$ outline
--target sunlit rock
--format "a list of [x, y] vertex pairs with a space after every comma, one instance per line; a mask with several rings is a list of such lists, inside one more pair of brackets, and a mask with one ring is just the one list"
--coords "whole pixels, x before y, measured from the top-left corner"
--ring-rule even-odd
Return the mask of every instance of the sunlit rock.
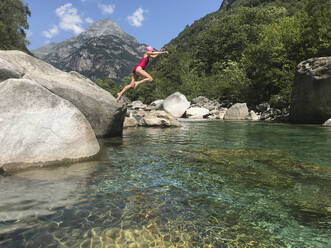
[[19, 51], [0, 51], [0, 79], [5, 80], [11, 78], [20, 78], [32, 80], [56, 95], [70, 102], [83, 113], [91, 125], [94, 131], [97, 136], [112, 136], [121, 135], [122, 131], [124, 118], [126, 109], [121, 104], [117, 103], [115, 98], [108, 92], [104, 90], [88, 79], [82, 76], [78, 76], [78, 73], [69, 73], [61, 71], [41, 60]]
[[224, 116], [224, 120], [245, 120], [249, 114], [247, 104], [245, 103], [236, 103], [227, 110]]
[[0, 83], [0, 138], [1, 142], [0, 151], [0, 168], [6, 171], [15, 170], [21, 168], [34, 166], [62, 161], [74, 161], [88, 158], [97, 154], [100, 149], [98, 142], [90, 125], [83, 114], [73, 105], [69, 102], [57, 96], [45, 88], [30, 80], [24, 79], [10, 79]]
[[164, 127], [180, 127], [182, 126], [177, 119], [170, 115], [164, 111], [158, 110], [159, 111], [154, 111], [148, 114], [139, 121], [139, 125], [142, 126], [147, 126], [151, 127], [155, 126]]
[[183, 94], [177, 92], [167, 97], [163, 102], [163, 109], [168, 113], [177, 118], [178, 118], [182, 117], [186, 110], [190, 107], [190, 103]]

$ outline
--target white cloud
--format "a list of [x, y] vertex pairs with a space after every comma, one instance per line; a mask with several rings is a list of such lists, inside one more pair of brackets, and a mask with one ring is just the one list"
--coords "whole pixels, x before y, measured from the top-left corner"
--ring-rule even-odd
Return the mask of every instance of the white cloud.
[[90, 24], [94, 22], [94, 20], [92, 18], [88, 17], [89, 18], [85, 18], [85, 22]]
[[82, 25], [82, 21], [80, 17], [77, 13], [77, 9], [72, 7], [72, 3], [68, 3], [56, 9], [56, 14], [60, 19], [59, 27], [64, 30], [68, 31], [69, 30], [73, 31], [76, 35], [84, 31], [84, 30], [81, 25]]
[[59, 30], [57, 26], [55, 24], [52, 28], [47, 31], [43, 31], [42, 33], [46, 38], [50, 39], [59, 33]]
[[132, 14], [134, 15], [128, 16], [128, 20], [131, 25], [137, 27], [143, 26], [142, 25], [143, 20], [144, 22], [144, 15], [143, 17], [144, 12], [147, 12], [141, 8], [139, 8]]
[[115, 5], [109, 4], [110, 5], [98, 4], [98, 6], [101, 10], [103, 12], [101, 13], [105, 15], [107, 14], [111, 14], [113, 13], [115, 9]]

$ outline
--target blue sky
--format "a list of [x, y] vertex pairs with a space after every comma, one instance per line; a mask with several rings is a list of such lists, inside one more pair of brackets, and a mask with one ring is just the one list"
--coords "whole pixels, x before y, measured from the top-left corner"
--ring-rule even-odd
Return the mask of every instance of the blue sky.
[[50, 42], [59, 42], [77, 35], [88, 28], [91, 23], [103, 19], [108, 18], [117, 23], [122, 30], [133, 36], [140, 42], [148, 44], [157, 49], [159, 49], [180, 33], [186, 26], [191, 24], [205, 15], [218, 10], [221, 5], [222, 0], [167, 0], [165, 1], [157, 0], [56, 0], [23, 0], [29, 7], [32, 14], [28, 21], [30, 26], [27, 38], [31, 43], [28, 47], [31, 50], [38, 48]]

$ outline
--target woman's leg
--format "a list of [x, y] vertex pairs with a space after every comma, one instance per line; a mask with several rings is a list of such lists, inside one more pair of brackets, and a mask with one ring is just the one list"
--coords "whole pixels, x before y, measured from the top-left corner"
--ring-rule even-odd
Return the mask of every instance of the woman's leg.
[[135, 84], [134, 88], [135, 88], [140, 84], [144, 83], [145, 82], [152, 82], [153, 80], [153, 78], [145, 71], [140, 67], [139, 67], [136, 69], [136, 73], [140, 76], [144, 78], [145, 79], [143, 79], [139, 81], [135, 82]]
[[133, 87], [135, 87], [136, 80], [138, 79], [138, 75], [135, 73], [133, 73], [132, 76], [130, 84], [126, 85], [122, 90], [121, 92], [117, 93], [117, 100], [119, 100], [124, 93], [129, 89]]

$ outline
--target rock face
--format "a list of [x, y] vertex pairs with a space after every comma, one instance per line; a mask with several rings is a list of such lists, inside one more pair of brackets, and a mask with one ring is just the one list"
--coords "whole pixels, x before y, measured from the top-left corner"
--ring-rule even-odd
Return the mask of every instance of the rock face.
[[168, 114], [164, 111], [160, 110], [156, 111], [151, 112], [144, 117], [139, 121], [139, 125], [141, 126], [152, 127], [180, 127], [182, 126], [177, 119], [172, 116]]
[[77, 36], [59, 43], [52, 43], [32, 51], [34, 55], [53, 65], [60, 70], [68, 71], [76, 71], [93, 80], [98, 79], [111, 78], [118, 81], [129, 74], [134, 66], [138, 63], [145, 50], [145, 44], [138, 43], [135, 38], [122, 31], [116, 23], [108, 19], [104, 19], [94, 23], [84, 32]]
[[179, 93], [180, 92], [175, 92], [164, 100], [162, 105], [164, 110], [172, 115], [177, 118], [182, 117], [186, 110], [190, 107], [190, 103], [183, 94]]
[[224, 120], [245, 120], [248, 115], [249, 115], [248, 108], [246, 104], [247, 103], [236, 103], [227, 110], [224, 116]]
[[0, 168], [4, 171], [33, 166], [33, 164], [44, 164], [67, 160], [79, 160], [90, 157], [98, 153], [100, 148], [94, 133], [89, 123], [83, 114], [72, 104], [68, 101], [52, 93], [51, 91], [31, 80], [25, 79], [9, 79], [0, 83], [0, 138], [1, 142], [0, 151]]
[[0, 51], [0, 77], [1, 81], [11, 78], [20, 78], [29, 79], [34, 81], [58, 96], [69, 101], [82, 112], [90, 123], [96, 135], [100, 137], [107, 136], [114, 136], [122, 134], [123, 123], [126, 109], [121, 104], [117, 103], [115, 98], [108, 92], [104, 90], [88, 79], [75, 72], [69, 73], [63, 72], [44, 62], [38, 59], [18, 51]]
[[293, 87], [290, 112], [290, 118], [291, 122], [296, 123], [318, 124], [322, 124], [331, 117], [331, 57], [322, 57], [320, 58], [313, 58], [302, 62], [298, 65]]

